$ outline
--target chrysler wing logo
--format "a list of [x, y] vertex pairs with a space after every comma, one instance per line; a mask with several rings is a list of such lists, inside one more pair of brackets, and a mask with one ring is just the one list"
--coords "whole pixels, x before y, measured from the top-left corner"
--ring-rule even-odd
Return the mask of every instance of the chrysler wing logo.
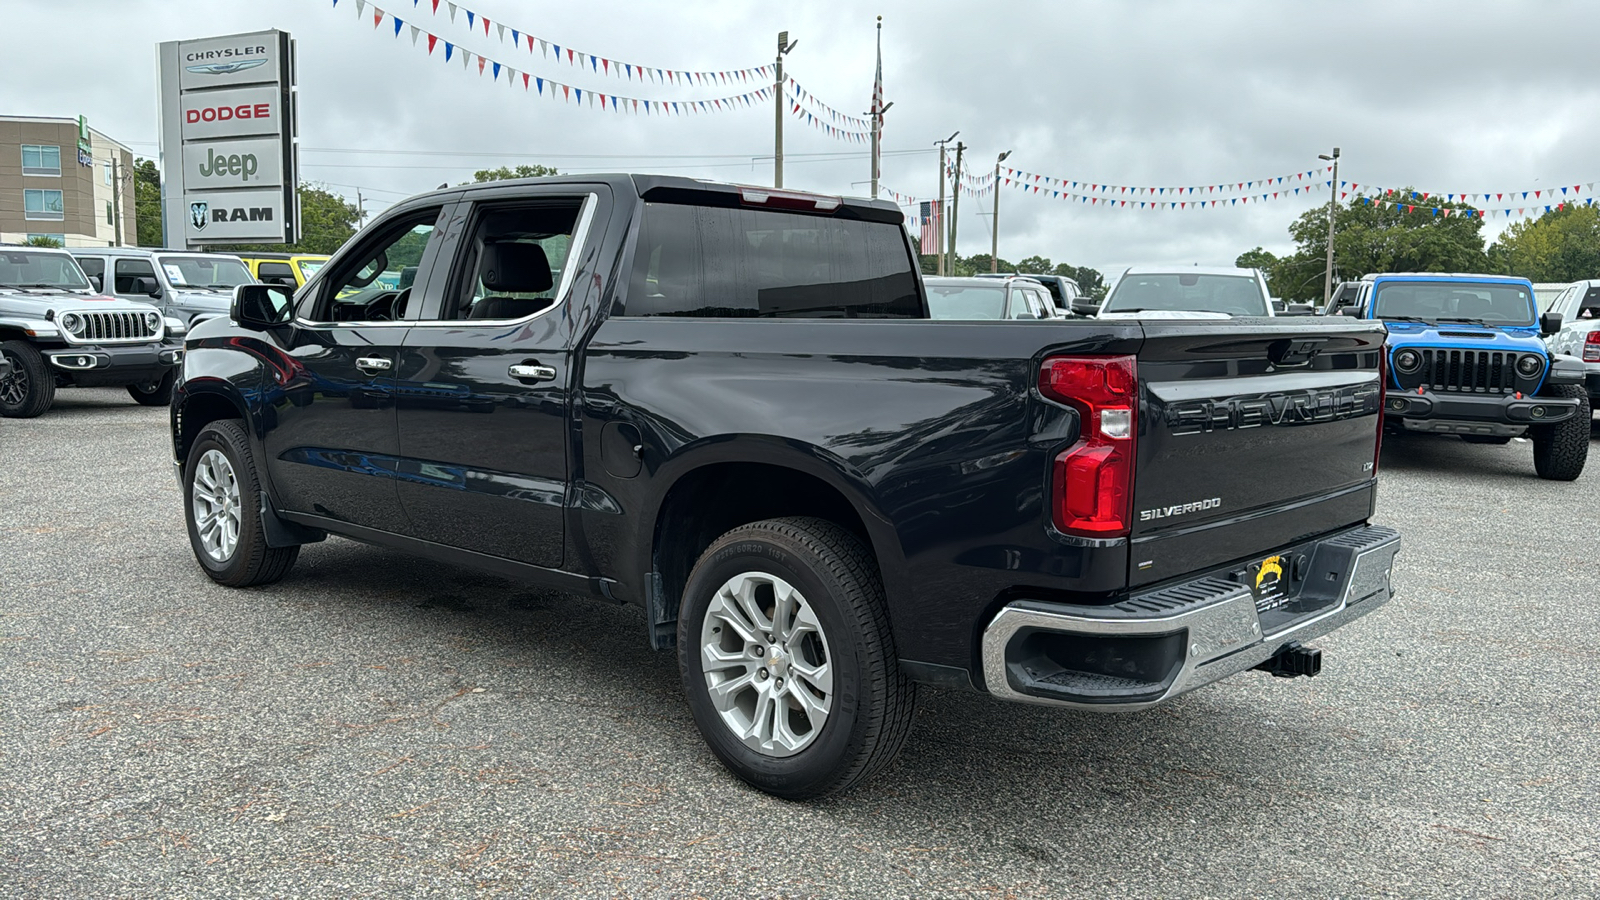
[[190, 204], [189, 210], [191, 223], [196, 230], [202, 230], [206, 227], [209, 217], [208, 213], [209, 207], [208, 203], [204, 202], [195, 202]]
[[196, 74], [217, 75], [231, 74], [251, 69], [265, 64], [269, 60], [262, 58], [258, 59], [250, 59], [232, 62], [202, 64], [187, 66], [186, 71]]

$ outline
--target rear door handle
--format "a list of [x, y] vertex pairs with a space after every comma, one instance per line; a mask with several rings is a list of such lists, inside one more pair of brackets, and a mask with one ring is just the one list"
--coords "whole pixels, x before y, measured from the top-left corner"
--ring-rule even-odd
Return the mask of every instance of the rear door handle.
[[358, 369], [367, 374], [372, 375], [390, 370], [393, 362], [387, 358], [363, 357], [356, 360], [355, 364]]
[[509, 376], [526, 383], [532, 383], [555, 380], [557, 374], [555, 368], [534, 362], [536, 363], [511, 364], [508, 370]]

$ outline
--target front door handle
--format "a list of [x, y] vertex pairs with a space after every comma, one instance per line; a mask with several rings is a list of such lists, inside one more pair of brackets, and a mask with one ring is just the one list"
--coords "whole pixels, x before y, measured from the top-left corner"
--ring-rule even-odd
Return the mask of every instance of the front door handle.
[[555, 368], [535, 362], [511, 365], [508, 370], [509, 376], [526, 383], [531, 383], [554, 380], [557, 374]]
[[358, 369], [367, 374], [372, 375], [389, 370], [392, 366], [392, 361], [387, 358], [363, 357], [356, 360], [355, 364]]

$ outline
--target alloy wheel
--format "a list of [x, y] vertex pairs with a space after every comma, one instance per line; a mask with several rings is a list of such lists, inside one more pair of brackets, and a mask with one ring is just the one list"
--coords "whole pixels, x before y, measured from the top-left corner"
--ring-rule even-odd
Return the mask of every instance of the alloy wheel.
[[237, 547], [240, 529], [242, 503], [237, 478], [233, 467], [225, 454], [216, 449], [209, 449], [197, 461], [191, 489], [193, 518], [203, 549], [215, 562], [224, 563], [231, 559]]
[[711, 703], [725, 726], [748, 747], [769, 757], [788, 757], [800, 752], [813, 742], [828, 719], [834, 701], [832, 661], [826, 636], [812, 606], [796, 588], [772, 574], [753, 571], [731, 577], [714, 595], [703, 618], [701, 633], [701, 664]]

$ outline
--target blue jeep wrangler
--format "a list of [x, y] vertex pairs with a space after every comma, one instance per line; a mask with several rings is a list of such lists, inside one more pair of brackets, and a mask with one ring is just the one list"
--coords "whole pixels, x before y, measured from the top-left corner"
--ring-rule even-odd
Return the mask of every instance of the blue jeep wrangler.
[[1583, 470], [1590, 441], [1591, 414], [1582, 360], [1549, 353], [1540, 336], [1561, 330], [1559, 313], [1538, 314], [1531, 283], [1523, 278], [1455, 273], [1387, 274], [1366, 275], [1360, 282], [1342, 284], [1331, 302], [1329, 313], [1384, 321], [1388, 329], [1386, 424], [1406, 431], [1458, 435], [1466, 442], [1503, 444], [1524, 434], [1532, 440], [1536, 473], [1547, 480], [1575, 480]]

